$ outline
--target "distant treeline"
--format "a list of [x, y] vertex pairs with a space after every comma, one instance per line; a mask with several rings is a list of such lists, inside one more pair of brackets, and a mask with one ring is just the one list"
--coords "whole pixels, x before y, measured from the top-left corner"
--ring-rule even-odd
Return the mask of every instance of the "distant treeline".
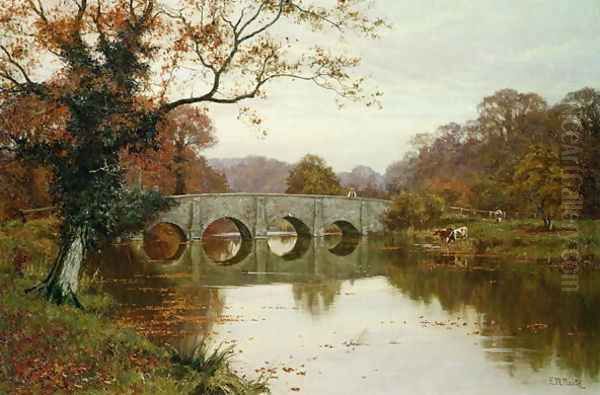
[[583, 216], [590, 218], [600, 218], [600, 92], [590, 87], [566, 94], [560, 102], [551, 105], [537, 93], [523, 93], [510, 89], [504, 89], [484, 98], [479, 105], [477, 118], [460, 124], [453, 122], [440, 126], [435, 132], [413, 136], [412, 149], [401, 159], [388, 167], [387, 190], [393, 194], [403, 191], [427, 191], [443, 197], [447, 204], [489, 210], [500, 209], [522, 215], [557, 218], [560, 214], [561, 197], [568, 188], [570, 195], [580, 194]]
[[[208, 164], [225, 175], [231, 191], [242, 192], [283, 193], [289, 189], [288, 176], [302, 161], [294, 164], [262, 156], [250, 155], [242, 158], [212, 158], [208, 160]], [[385, 177], [368, 166], [359, 165], [354, 167], [350, 172], [341, 172], [336, 174], [339, 185], [344, 189], [354, 188], [360, 196], [371, 197], [384, 197], [388, 195], [385, 186]]]

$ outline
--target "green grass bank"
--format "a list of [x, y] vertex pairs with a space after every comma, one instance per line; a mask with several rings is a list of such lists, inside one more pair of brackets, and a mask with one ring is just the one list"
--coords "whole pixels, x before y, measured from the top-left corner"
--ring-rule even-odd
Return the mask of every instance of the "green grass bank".
[[[596, 220], [566, 221], [556, 221], [551, 231], [544, 230], [542, 220], [509, 220], [498, 223], [487, 219], [451, 216], [442, 218], [436, 226], [428, 229], [409, 229], [388, 235], [388, 246], [399, 248], [409, 245], [430, 249], [437, 249], [449, 253], [486, 256], [498, 256], [526, 260], [535, 260], [554, 261], [561, 260], [566, 251], [577, 250], [581, 258], [580, 262], [591, 261], [596, 261], [600, 259], [600, 221]], [[467, 239], [454, 242], [447, 245], [440, 241], [439, 237], [433, 235], [434, 228], [454, 227], [467, 226], [469, 235]]]

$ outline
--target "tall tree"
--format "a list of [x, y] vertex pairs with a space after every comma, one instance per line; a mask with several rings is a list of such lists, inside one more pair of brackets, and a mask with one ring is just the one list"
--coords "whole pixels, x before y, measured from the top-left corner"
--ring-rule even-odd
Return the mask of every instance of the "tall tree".
[[192, 169], [194, 170], [191, 174], [192, 180], [190, 183], [190, 193], [221, 193], [230, 191], [229, 185], [225, 174], [213, 168], [203, 156], [197, 158]]
[[216, 143], [216, 139], [213, 126], [206, 113], [196, 108], [185, 107], [181, 107], [174, 111], [179, 113], [174, 117], [170, 130], [173, 134], [172, 138], [167, 139], [173, 143], [173, 167], [175, 178], [175, 194], [180, 195], [191, 191], [186, 181], [192, 169], [192, 165], [200, 155], [200, 151]]
[[[349, 71], [359, 64], [359, 58], [333, 51], [330, 46], [315, 44], [314, 37], [321, 33], [328, 45], [331, 41], [331, 31], [342, 34], [351, 31], [371, 37], [383, 23], [380, 19], [370, 20], [360, 9], [361, 0], [339, 0], [325, 8], [300, 0], [174, 0], [165, 5], [155, 0], [89, 0], [63, 1], [0, 0], [0, 104], [5, 113], [0, 122], [0, 133], [10, 139], [2, 148], [15, 152], [18, 157], [47, 166], [53, 173], [52, 195], [62, 219], [60, 252], [47, 278], [35, 290], [54, 302], [78, 304], [76, 296], [80, 266], [89, 248], [124, 231], [123, 219], [127, 219], [129, 227], [140, 226], [146, 216], [164, 206], [164, 202], [151, 194], [131, 193], [124, 188], [123, 171], [119, 158], [122, 150], [140, 152], [158, 146], [158, 125], [172, 111], [184, 105], [198, 103], [236, 103], [256, 97], [265, 97], [267, 83], [284, 78], [308, 81], [336, 93], [338, 97], [372, 104], [380, 93], [366, 94], [362, 87], [362, 78], [352, 78]], [[281, 34], [280, 25], [296, 24], [295, 32]]]
[[558, 153], [550, 147], [544, 146], [531, 146], [528, 153], [522, 158], [516, 167], [513, 179], [512, 189], [515, 194], [517, 199], [521, 199], [526, 207], [534, 208], [538, 214], [542, 217], [546, 229], [551, 230], [553, 226], [553, 219], [557, 217], [560, 208], [561, 198], [561, 190], [562, 172]]
[[[590, 88], [584, 88], [577, 91], [568, 93], [560, 105], [566, 107], [565, 117], [574, 117], [574, 120], [565, 119], [566, 124], [575, 129], [565, 128], [561, 136], [564, 142], [563, 146], [562, 159], [566, 165], [578, 168], [581, 178], [580, 192], [582, 193], [584, 202], [583, 210], [584, 216], [600, 218], [600, 91]], [[564, 134], [576, 132], [580, 137], [575, 139]]]
[[287, 188], [286, 193], [299, 194], [309, 194], [336, 195], [343, 192], [339, 179], [331, 167], [327, 165], [325, 161], [320, 157], [316, 155], [306, 154], [291, 171], [287, 179]]
[[[156, 152], [127, 153], [123, 156], [124, 166], [128, 167], [128, 179], [130, 184], [137, 184], [157, 186], [162, 193], [179, 195], [189, 193], [199, 193], [212, 191], [210, 180], [215, 180], [217, 173], [206, 163], [206, 159], [200, 155], [203, 150], [216, 144], [217, 140], [213, 124], [205, 110], [194, 107], [184, 106], [172, 111], [160, 125], [158, 140], [160, 148]], [[222, 182], [215, 186], [215, 191], [222, 191], [223, 187]]]
[[479, 106], [479, 116], [477, 120], [478, 127], [471, 130], [481, 143], [479, 149], [481, 153], [480, 159], [488, 174], [499, 182], [509, 183], [512, 177], [512, 170], [521, 156], [525, 154], [530, 145], [540, 143], [539, 139], [545, 134], [544, 117], [548, 107], [546, 101], [536, 93], [523, 93], [510, 89], [503, 89], [483, 99]]

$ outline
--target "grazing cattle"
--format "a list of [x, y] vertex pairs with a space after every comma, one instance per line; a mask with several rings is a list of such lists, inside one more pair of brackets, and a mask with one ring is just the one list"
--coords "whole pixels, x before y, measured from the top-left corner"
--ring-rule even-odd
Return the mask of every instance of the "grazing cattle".
[[468, 228], [465, 226], [463, 226], [458, 228], [453, 231], [454, 239], [454, 240], [461, 239], [467, 239], [468, 237]]
[[451, 242], [449, 241], [454, 241], [453, 234], [454, 230], [451, 228], [444, 228], [442, 229], [435, 229], [433, 233], [434, 236], [438, 236], [439, 237], [441, 241], [445, 241], [447, 243]]
[[503, 211], [499, 209], [497, 209], [497, 210], [493, 212], [497, 223], [502, 222], [502, 220], [506, 217], [506, 213]]
[[455, 229], [451, 228], [435, 229], [433, 233], [434, 236], [438, 236], [442, 242], [444, 242], [448, 244], [459, 239], [468, 239], [468, 228], [465, 226], [463, 226]]

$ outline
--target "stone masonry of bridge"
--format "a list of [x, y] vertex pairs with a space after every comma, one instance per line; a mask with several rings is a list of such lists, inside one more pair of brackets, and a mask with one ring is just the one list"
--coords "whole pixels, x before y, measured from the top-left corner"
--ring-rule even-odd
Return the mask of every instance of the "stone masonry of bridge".
[[322, 235], [325, 227], [335, 223], [345, 233], [358, 233], [363, 235], [383, 231], [382, 216], [391, 203], [385, 200], [358, 198], [350, 199], [343, 196], [273, 194], [254, 193], [224, 193], [216, 194], [181, 195], [172, 197], [180, 203], [174, 208], [161, 214], [149, 227], [149, 229], [157, 223], [170, 223], [180, 228], [189, 240], [202, 238], [202, 234], [211, 223], [224, 217], [235, 223], [244, 239], [265, 237], [270, 224], [279, 219], [285, 219], [291, 224], [299, 235], [317, 237]]

